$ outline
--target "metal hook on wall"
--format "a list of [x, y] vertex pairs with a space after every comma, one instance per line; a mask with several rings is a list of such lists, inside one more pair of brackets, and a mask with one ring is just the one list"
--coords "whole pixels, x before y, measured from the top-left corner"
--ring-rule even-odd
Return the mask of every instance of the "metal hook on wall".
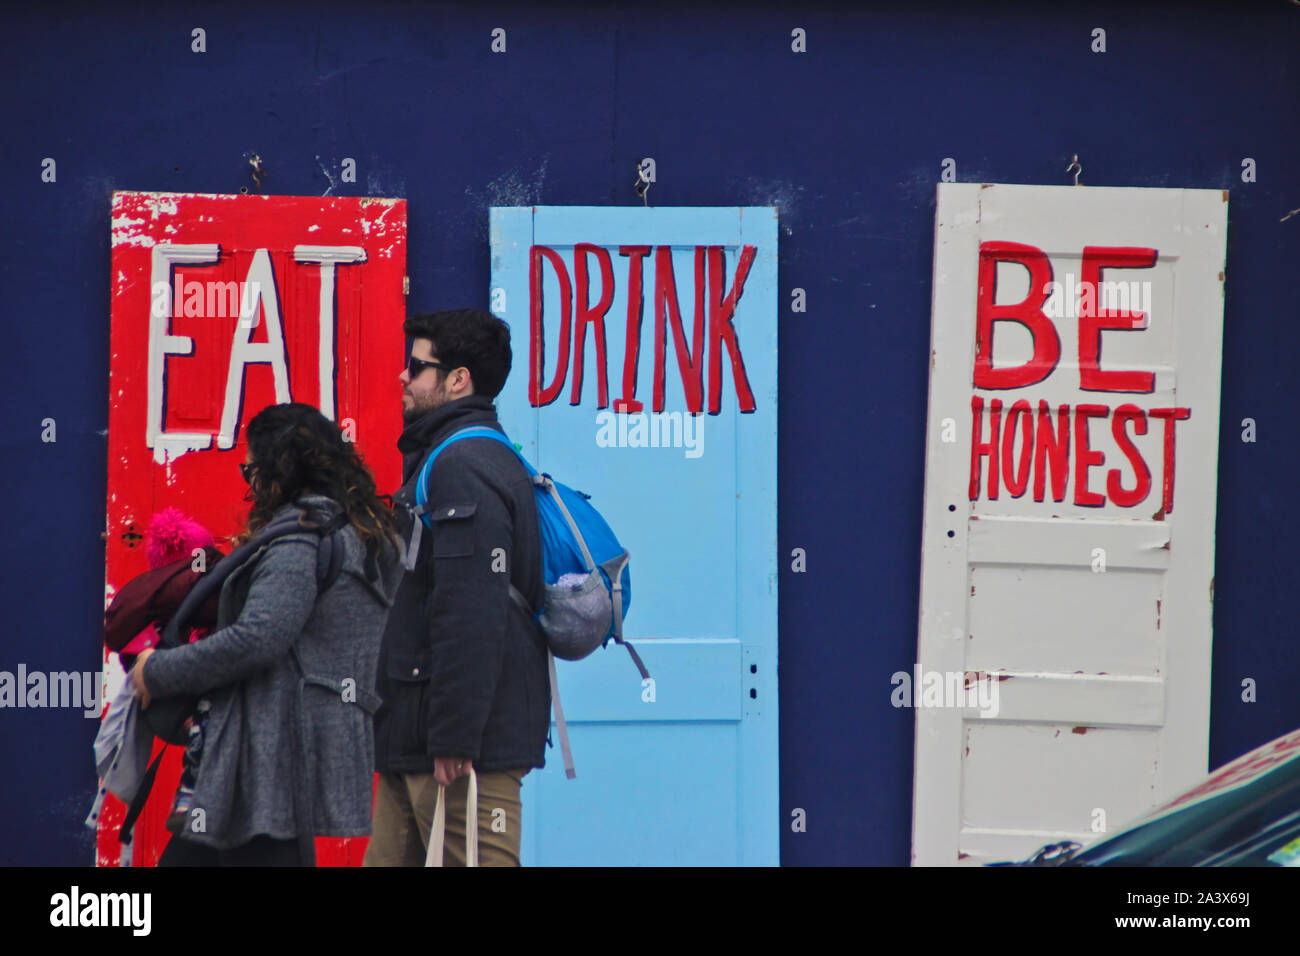
[[[266, 171], [263, 165], [259, 154], [254, 153], [244, 154], [251, 168], [251, 175], [255, 187], [260, 191], [262, 180], [266, 175]], [[240, 191], [243, 195], [248, 193], [247, 187], [241, 187]]]
[[648, 207], [648, 191], [653, 181], [651, 178], [649, 160], [643, 160], [637, 164], [637, 180], [635, 184], [636, 193], [643, 199], [643, 205]]
[[1071, 163], [1066, 169], [1067, 173], [1074, 171], [1074, 181], [1073, 185], [1077, 186], [1080, 185], [1079, 180], [1082, 170], [1077, 154], [1073, 154]]

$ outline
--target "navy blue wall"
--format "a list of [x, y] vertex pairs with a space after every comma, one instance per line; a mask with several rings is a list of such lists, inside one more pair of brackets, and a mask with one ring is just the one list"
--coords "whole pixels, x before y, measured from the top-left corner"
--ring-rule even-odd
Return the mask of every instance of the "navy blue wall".
[[[913, 713], [889, 706], [889, 675], [915, 660], [934, 196], [943, 158], [955, 158], [958, 180], [1065, 185], [1070, 154], [1079, 153], [1087, 185], [1227, 188], [1231, 191], [1224, 344], [1211, 757], [1213, 767], [1300, 723], [1291, 565], [1295, 547], [1297, 297], [1300, 217], [1278, 221], [1300, 203], [1297, 57], [1300, 7], [1280, 0], [1246, 7], [1101, 5], [1086, 13], [1024, 5], [973, 9], [970, 3], [899, 4], [866, 13], [805, 4], [726, 11], [705, 4], [536, 9], [524, 6], [196, 4], [192, 9], [9, 11], [1, 40], [4, 331], [1, 445], [8, 502], [0, 575], [5, 620], [0, 669], [85, 670], [97, 667], [102, 598], [108, 370], [109, 204], [113, 188], [231, 193], [251, 184], [243, 154], [258, 151], [269, 171], [265, 192], [321, 195], [344, 157], [357, 159], [358, 183], [337, 185], [332, 194], [408, 197], [412, 307], [487, 304], [489, 205], [636, 204], [634, 163], [655, 157], [654, 205], [780, 205], [782, 330], [780, 339], [781, 759], [783, 862], [906, 864], [910, 837]], [[81, 825], [95, 786], [88, 750], [96, 723], [70, 711], [3, 710], [0, 721], [0, 863], [89, 863], [93, 837]], [[789, 573], [790, 548], [807, 549], [807, 573]], [[807, 810], [807, 833], [789, 833], [790, 808]], [[807, 290], [808, 312], [788, 313], [792, 288]], [[1259, 681], [1258, 703], [1240, 702], [1242, 678]], [[506, 28], [508, 53], [489, 52], [492, 28]], [[191, 28], [207, 29], [207, 53], [191, 53]], [[1244, 416], [1258, 421], [1258, 443], [1239, 440]], [[1258, 161], [1258, 183], [1241, 183], [1242, 158]], [[1107, 29], [1107, 53], [1090, 52], [1092, 28]], [[40, 182], [42, 158], [57, 159], [57, 183]], [[792, 28], [807, 30], [807, 54], [791, 53]], [[45, 417], [57, 420], [57, 442], [39, 440]]]

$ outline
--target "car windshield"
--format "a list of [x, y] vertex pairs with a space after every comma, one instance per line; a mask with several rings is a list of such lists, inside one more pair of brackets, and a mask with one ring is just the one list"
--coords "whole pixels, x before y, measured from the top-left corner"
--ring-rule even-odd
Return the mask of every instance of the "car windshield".
[[1067, 865], [1249, 866], [1254, 865], [1300, 865], [1300, 762], [1299, 731], [1260, 748], [1216, 772], [1207, 781], [1166, 805], [1131, 828], [1073, 855]]

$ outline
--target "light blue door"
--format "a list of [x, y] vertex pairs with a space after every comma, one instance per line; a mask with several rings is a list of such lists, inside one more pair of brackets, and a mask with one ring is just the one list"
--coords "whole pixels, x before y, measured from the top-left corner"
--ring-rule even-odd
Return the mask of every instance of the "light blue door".
[[491, 309], [512, 326], [513, 371], [497, 403], [503, 426], [535, 466], [590, 496], [631, 555], [632, 601], [624, 632], [643, 658], [653, 680], [644, 683], [626, 652], [612, 643], [581, 662], [558, 662], [559, 685], [576, 765], [577, 779], [566, 779], [558, 746], [547, 752], [547, 767], [524, 778], [524, 865], [767, 865], [779, 863], [776, 520], [777, 362], [777, 211], [773, 208], [526, 207], [491, 209]]

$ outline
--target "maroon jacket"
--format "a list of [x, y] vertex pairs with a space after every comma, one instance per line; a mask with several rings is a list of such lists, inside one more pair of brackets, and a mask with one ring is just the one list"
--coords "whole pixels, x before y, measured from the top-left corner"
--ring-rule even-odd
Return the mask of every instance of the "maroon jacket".
[[[133, 578], [118, 591], [105, 614], [104, 641], [109, 651], [118, 652], [151, 623], [161, 631], [204, 572], [193, 571], [191, 557], [185, 557], [172, 563], [145, 572]], [[191, 627], [211, 630], [216, 624], [219, 591], [201, 606], [189, 623]], [[210, 569], [223, 557], [223, 553], [212, 547], [206, 547], [205, 552], [206, 568]]]

